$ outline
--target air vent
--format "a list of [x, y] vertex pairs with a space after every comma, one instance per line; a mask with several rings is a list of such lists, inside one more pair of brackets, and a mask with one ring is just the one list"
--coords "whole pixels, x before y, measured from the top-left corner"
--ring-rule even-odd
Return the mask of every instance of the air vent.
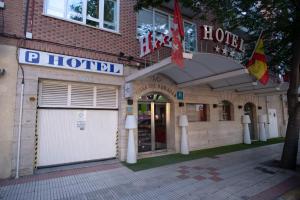
[[94, 95], [93, 88], [95, 87], [88, 85], [82, 85], [72, 84], [71, 87], [71, 106], [89, 107], [93, 107], [93, 101]]
[[55, 81], [47, 81], [49, 80], [40, 82], [40, 88], [39, 107], [63, 107], [72, 108], [70, 107], [79, 108], [93, 108], [110, 109], [114, 109], [118, 108], [118, 91], [116, 87], [110, 86], [86, 84], [72, 83], [63, 82]]
[[43, 82], [41, 87], [40, 96], [39, 106], [67, 106], [68, 98], [68, 86], [66, 83], [52, 82]]

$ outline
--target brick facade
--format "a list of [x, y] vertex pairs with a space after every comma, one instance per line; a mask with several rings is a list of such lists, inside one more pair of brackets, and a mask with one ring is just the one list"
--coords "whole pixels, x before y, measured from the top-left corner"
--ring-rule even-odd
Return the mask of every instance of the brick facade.
[[[123, 52], [127, 56], [132, 56], [142, 64], [145, 58], [148, 63], [154, 63], [166, 57], [170, 56], [171, 49], [167, 47], [162, 48], [144, 58], [139, 58], [140, 49], [138, 40], [136, 37], [136, 30], [137, 14], [133, 9], [135, 1], [120, 0], [119, 33], [114, 33], [107, 31], [48, 16], [43, 14], [43, 8], [44, 0], [29, 0], [27, 22], [27, 32], [32, 32], [32, 40], [28, 39], [17, 44], [22, 47], [50, 52], [95, 59], [100, 59], [113, 62], [121, 62], [118, 58], [119, 52]], [[14, 0], [9, 1], [5, 1], [5, 10], [0, 10], [0, 23], [3, 12], [5, 22], [0, 24], [0, 30], [4, 28], [4, 33], [16, 36], [20, 38], [25, 38], [24, 34], [26, 6], [26, 1]], [[205, 22], [196, 18], [192, 19], [184, 16], [184, 18], [196, 24], [197, 35], [200, 31], [200, 25]], [[197, 40], [198, 50], [209, 47], [208, 52], [212, 49], [211, 43]], [[123, 61], [124, 64], [136, 66], [136, 62], [131, 62]], [[173, 14], [171, 10], [164, 8], [159, 9], [165, 12]]]

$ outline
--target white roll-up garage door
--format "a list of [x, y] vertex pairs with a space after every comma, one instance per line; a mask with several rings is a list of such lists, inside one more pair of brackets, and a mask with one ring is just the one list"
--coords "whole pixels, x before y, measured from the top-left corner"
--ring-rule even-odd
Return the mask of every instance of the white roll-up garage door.
[[39, 87], [39, 98], [38, 121], [37, 131], [38, 139], [38, 155], [37, 166], [48, 166], [69, 163], [103, 159], [112, 158], [116, 156], [116, 138], [118, 122], [118, 91], [116, 87], [110, 86], [74, 83], [54, 81], [41, 81]]

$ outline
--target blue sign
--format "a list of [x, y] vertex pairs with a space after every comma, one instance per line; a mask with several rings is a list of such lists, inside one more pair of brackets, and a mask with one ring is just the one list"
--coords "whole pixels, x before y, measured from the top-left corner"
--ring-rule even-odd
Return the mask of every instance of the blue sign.
[[178, 91], [177, 90], [176, 95], [177, 100], [184, 100], [184, 95], [183, 91]]
[[46, 52], [31, 50], [21, 48], [19, 51], [19, 63], [32, 65], [36, 65], [56, 68], [76, 70], [84, 71], [88, 72], [101, 73], [115, 75], [123, 75], [123, 65], [121, 64], [113, 63], [102, 61], [83, 58], [68, 56], [59, 54], [55, 54]]

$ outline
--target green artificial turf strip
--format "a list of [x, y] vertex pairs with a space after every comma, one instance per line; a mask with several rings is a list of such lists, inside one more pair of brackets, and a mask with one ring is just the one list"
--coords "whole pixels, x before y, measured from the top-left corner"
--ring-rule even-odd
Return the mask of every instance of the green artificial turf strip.
[[279, 137], [281, 138], [276, 138], [270, 139], [266, 142], [256, 141], [251, 144], [237, 144], [224, 146], [213, 148], [191, 151], [189, 155], [183, 155], [179, 153], [161, 156], [147, 158], [139, 159], [136, 164], [129, 164], [124, 162], [123, 164], [133, 171], [137, 171], [144, 170], [156, 167], [172, 164], [201, 158], [206, 157], [212, 157], [214, 156], [232, 152], [248, 149], [262, 146], [274, 144], [283, 142], [285, 138]]

